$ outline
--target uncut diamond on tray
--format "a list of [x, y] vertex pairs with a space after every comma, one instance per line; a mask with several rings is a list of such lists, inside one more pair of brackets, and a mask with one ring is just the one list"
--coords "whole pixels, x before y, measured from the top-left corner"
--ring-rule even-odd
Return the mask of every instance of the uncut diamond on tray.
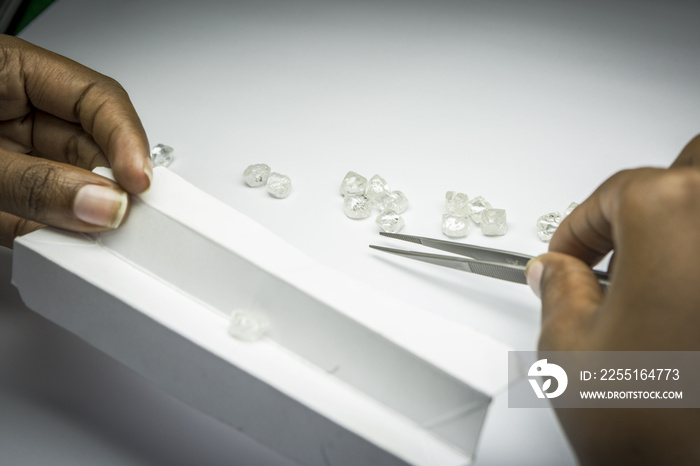
[[243, 174], [244, 180], [248, 186], [253, 187], [258, 187], [266, 184], [271, 171], [270, 167], [265, 164], [254, 164], [249, 166], [244, 170]]
[[366, 188], [365, 195], [374, 206], [380, 206], [385, 202], [390, 193], [387, 182], [379, 175], [374, 175], [369, 181]]
[[267, 180], [267, 190], [273, 197], [280, 198], [284, 198], [288, 196], [290, 192], [291, 188], [291, 181], [288, 176], [273, 172], [269, 176]]
[[470, 210], [470, 218], [477, 224], [481, 223], [481, 215], [484, 210], [492, 207], [490, 203], [481, 196], [479, 196], [470, 200], [468, 203]]
[[259, 340], [264, 337], [269, 327], [269, 321], [262, 316], [253, 314], [243, 310], [234, 310], [231, 316], [228, 330], [228, 334], [239, 340], [250, 342]]
[[538, 237], [543, 241], [548, 242], [551, 240], [552, 236], [558, 227], [562, 220], [561, 214], [557, 212], [553, 212], [548, 214], [543, 215], [538, 218], [536, 224]]
[[445, 196], [446, 204], [446, 212], [451, 214], [464, 216], [469, 218], [470, 212], [469, 198], [467, 194], [452, 191], [448, 191]]
[[386, 210], [377, 217], [376, 222], [380, 227], [384, 231], [390, 233], [396, 233], [402, 229], [404, 225], [404, 220], [399, 214], [394, 211], [390, 210]]
[[350, 170], [345, 176], [341, 183], [340, 188], [340, 194], [344, 196], [349, 194], [354, 195], [360, 194], [364, 194], [367, 187], [368, 182], [366, 178]]
[[382, 198], [381, 203], [378, 207], [382, 211], [390, 210], [395, 212], [399, 214], [404, 213], [408, 208], [408, 200], [402, 191], [390, 191]]
[[344, 212], [347, 217], [354, 219], [361, 219], [368, 218], [372, 212], [372, 206], [370, 201], [363, 193], [358, 195], [346, 195], [344, 198]]
[[490, 208], [484, 210], [481, 214], [481, 226], [482, 234], [489, 236], [498, 236], [505, 235], [507, 228], [506, 211], [503, 209], [496, 209]]
[[464, 237], [468, 235], [470, 227], [470, 222], [468, 217], [450, 214], [444, 214], [442, 218], [442, 231], [446, 236], [454, 238]]

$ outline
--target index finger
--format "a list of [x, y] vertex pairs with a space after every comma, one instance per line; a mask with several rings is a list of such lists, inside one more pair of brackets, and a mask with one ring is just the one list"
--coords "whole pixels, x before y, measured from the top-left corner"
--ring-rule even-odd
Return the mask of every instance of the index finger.
[[555, 232], [549, 244], [549, 251], [567, 254], [578, 258], [590, 266], [596, 265], [620, 241], [614, 236], [616, 232], [613, 228], [613, 221], [618, 210], [622, 192], [627, 189], [630, 183], [635, 183], [658, 174], [659, 169], [648, 168], [619, 171], [599, 186], [590, 197], [573, 210], [570, 215], [565, 218]]
[[[585, 201], [575, 209], [569, 216], [564, 219], [550, 241], [549, 252], [560, 252], [574, 256], [592, 266], [599, 262], [615, 245], [611, 225], [613, 212], [617, 205], [620, 194], [630, 180], [639, 180], [639, 172], [644, 177], [652, 176], [656, 169], [646, 168], [647, 169], [628, 170], [617, 173], [607, 180]], [[692, 166], [700, 167], [700, 135], [698, 135], [687, 144], [673, 163], [670, 168], [679, 168]]]
[[557, 252], [576, 257], [591, 266], [600, 261], [613, 247], [610, 218], [605, 205], [605, 192], [611, 184], [611, 180], [620, 174], [616, 174], [601, 185], [583, 202], [572, 211], [562, 222], [553, 235], [549, 244], [549, 252]]
[[129, 192], [139, 193], [148, 189], [152, 175], [149, 145], [145, 131], [126, 91], [114, 80], [67, 58], [15, 38], [20, 55], [20, 63], [25, 92], [33, 106], [67, 121], [78, 123], [90, 134], [109, 160], [117, 181]]

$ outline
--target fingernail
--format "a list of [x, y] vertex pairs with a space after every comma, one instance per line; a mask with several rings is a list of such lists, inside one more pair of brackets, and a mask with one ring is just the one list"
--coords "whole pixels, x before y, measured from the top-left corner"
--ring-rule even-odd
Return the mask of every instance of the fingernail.
[[103, 227], [112, 228], [118, 227], [121, 223], [125, 215], [128, 204], [128, 197], [125, 192], [99, 185], [84, 185], [77, 193], [74, 202], [73, 208], [75, 216], [84, 222]]
[[544, 267], [541, 261], [535, 258], [529, 261], [526, 266], [526, 271], [525, 271], [527, 283], [537, 297], [541, 298], [541, 292], [540, 285], [543, 271]]
[[147, 176], [149, 180], [149, 188], [152, 181], [153, 177], [153, 170], [152, 163], [149, 158], [149, 160], [144, 164], [144, 172]]

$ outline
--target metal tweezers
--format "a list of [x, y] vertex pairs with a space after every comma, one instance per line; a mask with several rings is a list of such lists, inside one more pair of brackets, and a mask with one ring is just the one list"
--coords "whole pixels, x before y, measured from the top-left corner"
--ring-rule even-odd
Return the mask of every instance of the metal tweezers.
[[[380, 235], [414, 243], [460, 255], [461, 257], [426, 253], [390, 248], [374, 245], [369, 246], [374, 249], [391, 253], [421, 261], [467, 272], [521, 284], [526, 284], [525, 270], [527, 264], [534, 256], [501, 250], [423, 237], [392, 233], [380, 232]], [[610, 284], [608, 273], [596, 270], [592, 270], [603, 288], [607, 288]]]

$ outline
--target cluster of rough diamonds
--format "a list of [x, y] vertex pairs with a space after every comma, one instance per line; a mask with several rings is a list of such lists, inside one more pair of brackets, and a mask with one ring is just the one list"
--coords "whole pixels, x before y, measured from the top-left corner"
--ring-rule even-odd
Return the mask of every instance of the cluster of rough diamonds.
[[174, 150], [172, 147], [162, 144], [158, 144], [152, 148], [150, 153], [153, 166], [161, 166], [165, 167], [169, 166], [172, 162], [174, 158]]
[[244, 170], [243, 175], [244, 180], [249, 187], [259, 187], [265, 185], [267, 190], [270, 195], [276, 198], [284, 198], [288, 196], [291, 190], [291, 181], [288, 176], [273, 172], [271, 172], [271, 168], [266, 164], [254, 164], [249, 166]]
[[448, 191], [445, 197], [446, 201], [445, 210], [442, 221], [442, 230], [445, 235], [449, 237], [456, 238], [467, 236], [470, 230], [470, 221], [480, 225], [483, 234], [488, 236], [505, 235], [507, 228], [505, 210], [492, 208], [491, 204], [481, 196], [470, 199], [466, 194], [453, 191]]
[[408, 201], [405, 195], [400, 191], [394, 191], [390, 190], [386, 181], [380, 175], [375, 175], [368, 180], [364, 177], [350, 170], [340, 184], [340, 194], [344, 196], [344, 212], [349, 218], [358, 219], [369, 218], [375, 209], [379, 214], [375, 220], [383, 231], [396, 233], [404, 227], [404, 221], [400, 214], [404, 213], [408, 207]]
[[572, 201], [562, 215], [560, 212], [552, 212], [541, 216], [537, 219], [536, 224], [537, 232], [538, 236], [542, 241], [547, 242], [551, 241], [552, 236], [564, 218], [570, 214], [578, 205], [578, 204]]

